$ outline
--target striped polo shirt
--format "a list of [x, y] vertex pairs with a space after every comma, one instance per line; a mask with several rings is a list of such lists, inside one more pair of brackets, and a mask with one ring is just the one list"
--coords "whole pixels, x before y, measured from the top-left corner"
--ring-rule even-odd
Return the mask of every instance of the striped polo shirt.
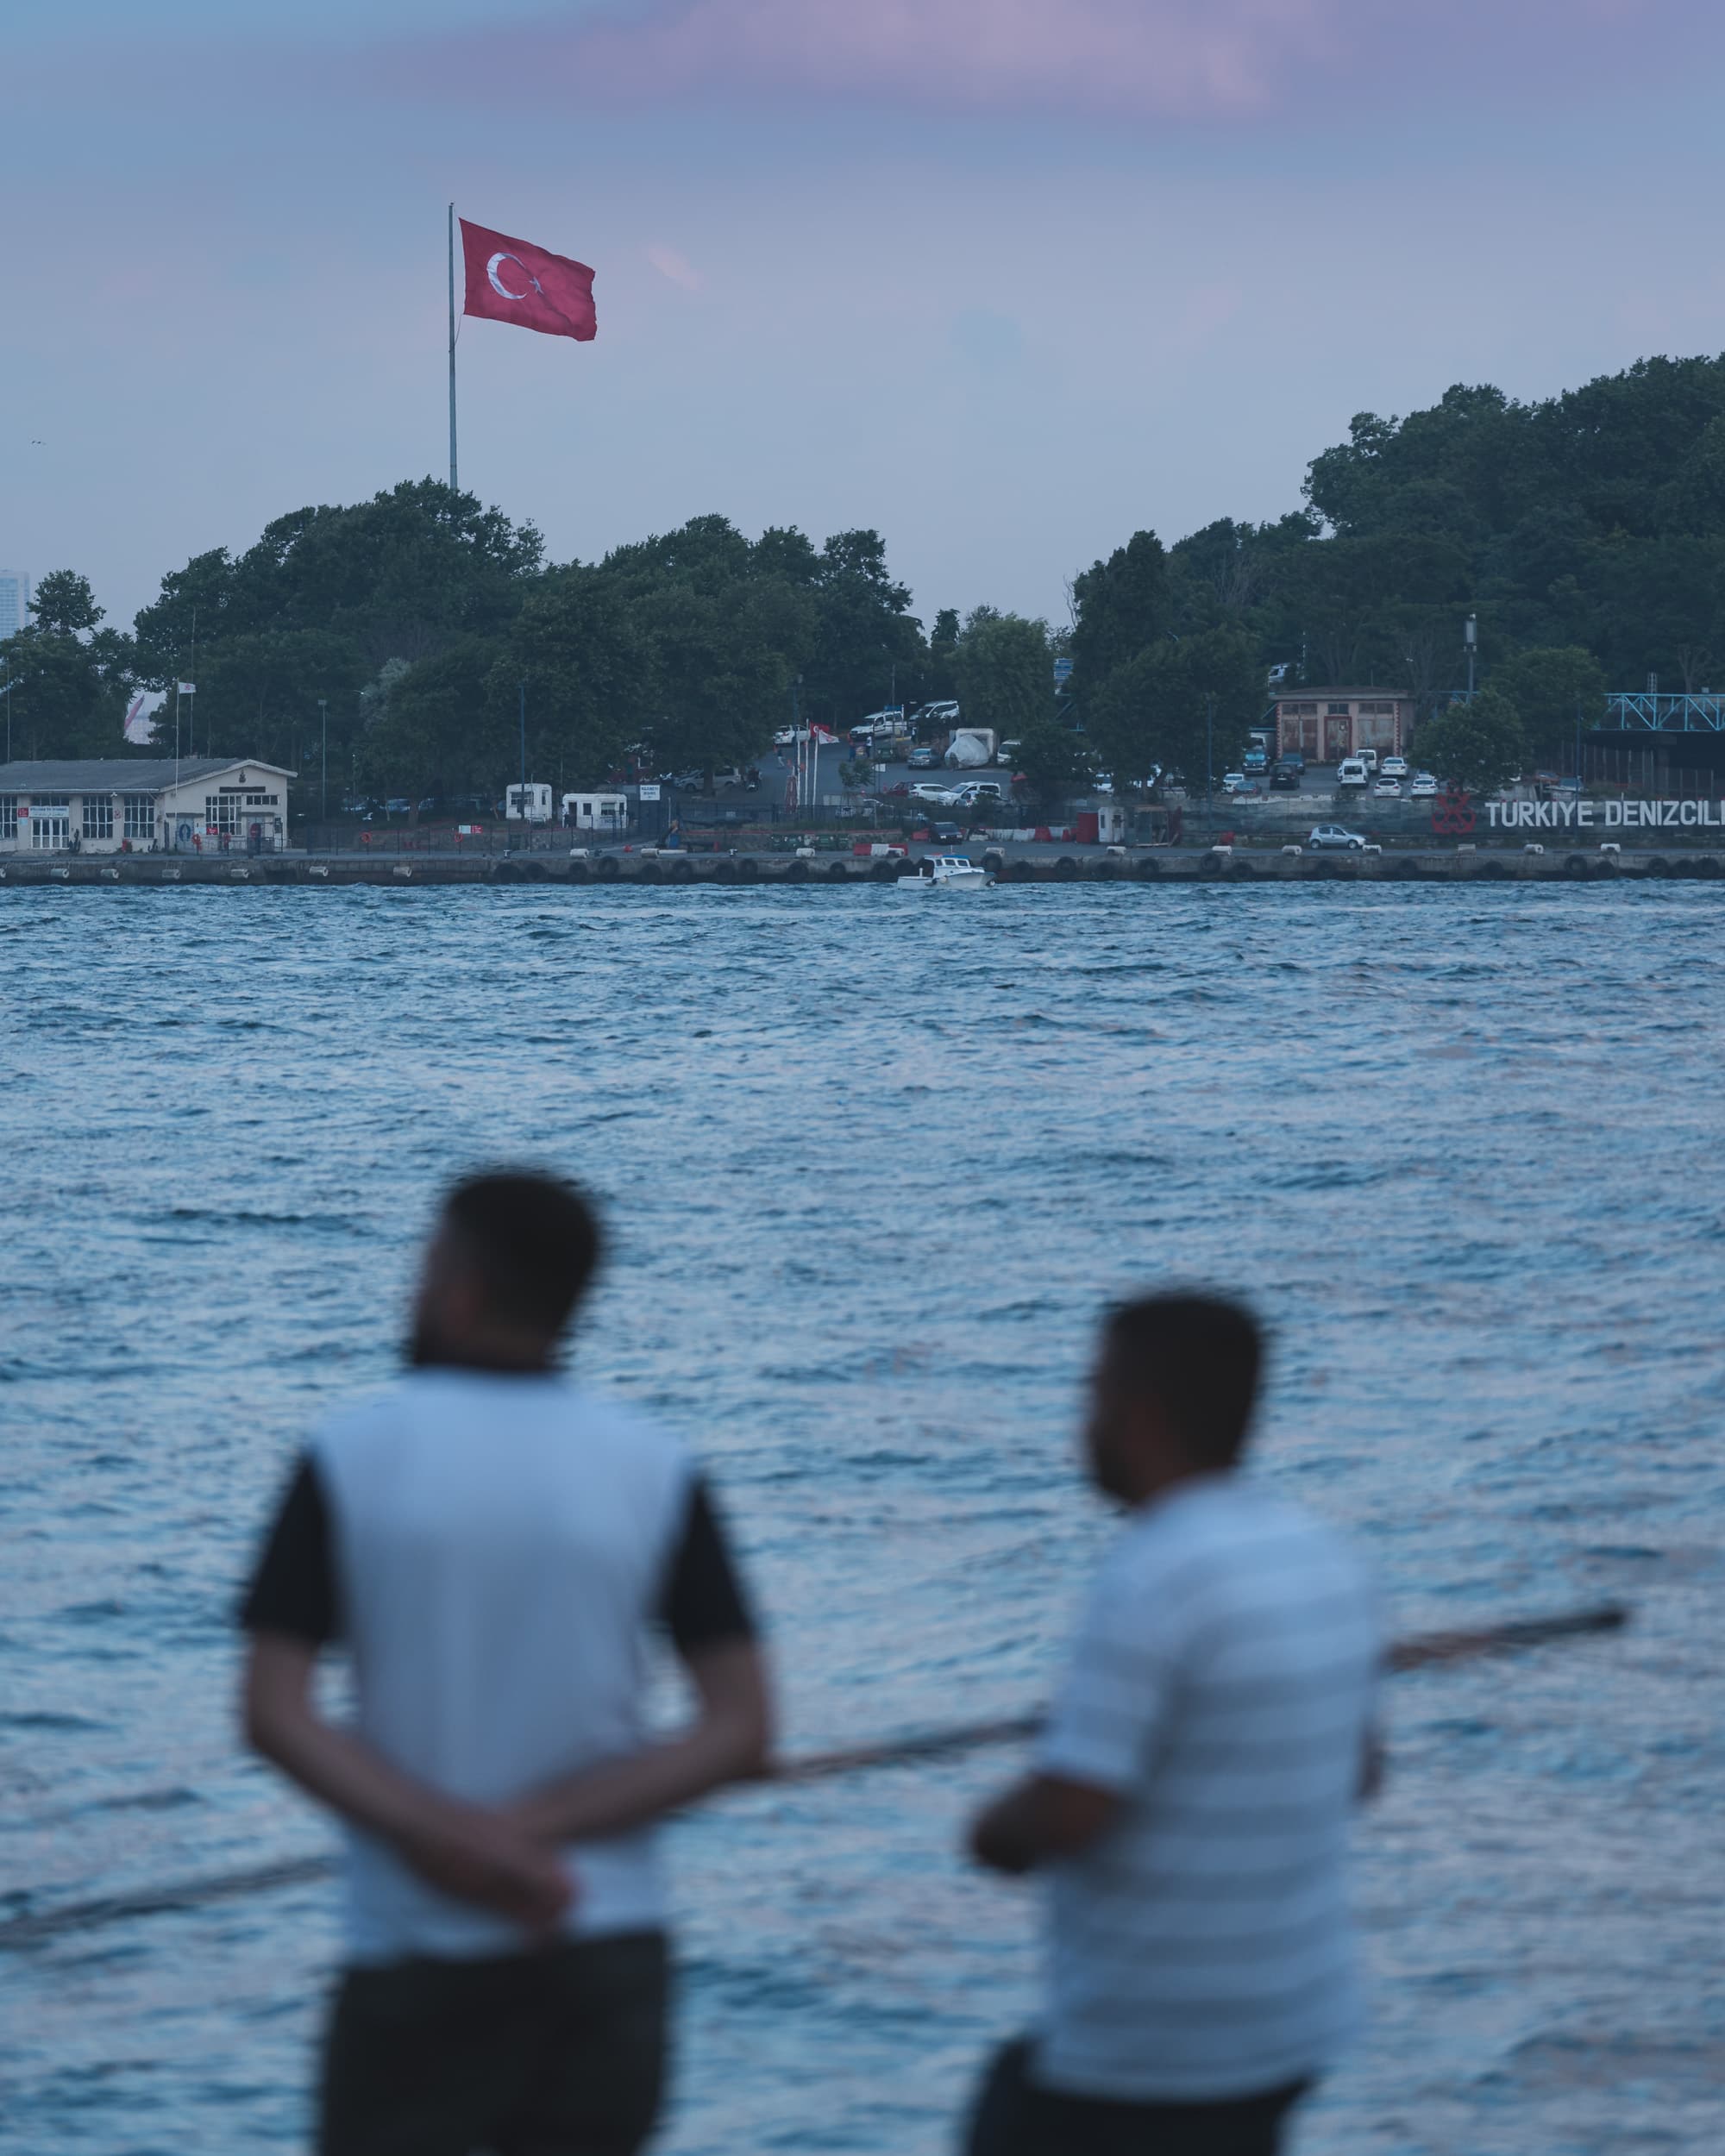
[[1229, 1476], [1186, 1482], [1132, 1517], [1105, 1558], [1039, 1749], [1043, 1771], [1118, 1795], [1121, 1814], [1093, 1848], [1049, 1868], [1046, 1890], [1044, 2003], [1034, 2075], [1044, 2085], [1080, 2094], [1148, 2102], [1221, 2100], [1277, 2088], [1323, 2070], [1351, 2036], [1358, 2015], [1346, 1860], [1382, 1650], [1374, 1597], [1362, 1567], [1335, 1532], [1283, 1499]]

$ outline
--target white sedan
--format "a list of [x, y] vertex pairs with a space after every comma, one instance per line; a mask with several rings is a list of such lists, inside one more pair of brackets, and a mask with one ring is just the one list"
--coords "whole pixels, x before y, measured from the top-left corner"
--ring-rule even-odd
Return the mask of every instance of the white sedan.
[[1410, 768], [1407, 759], [1398, 755], [1391, 755], [1384, 759], [1380, 768], [1380, 774], [1384, 777], [1402, 780], [1409, 776]]
[[1402, 791], [1401, 781], [1396, 777], [1382, 777], [1374, 785], [1372, 790], [1374, 797], [1400, 799]]
[[1221, 787], [1225, 793], [1233, 794], [1238, 793], [1247, 785], [1246, 774], [1242, 771], [1231, 771], [1224, 774], [1221, 782]]
[[1415, 774], [1409, 787], [1409, 798], [1433, 798], [1439, 791], [1435, 775], [1426, 772], [1420, 772]]

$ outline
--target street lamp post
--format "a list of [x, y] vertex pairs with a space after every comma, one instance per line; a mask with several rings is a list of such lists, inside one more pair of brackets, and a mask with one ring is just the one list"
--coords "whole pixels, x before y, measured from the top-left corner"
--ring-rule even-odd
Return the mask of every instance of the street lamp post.
[[1206, 799], [1207, 812], [1211, 811], [1214, 790], [1214, 694], [1206, 693], [1207, 723], [1207, 774]]
[[1468, 670], [1467, 697], [1471, 704], [1475, 693], [1475, 676], [1477, 646], [1477, 617], [1471, 612], [1465, 618], [1464, 628], [1464, 639]]
[[[520, 781], [524, 790], [527, 784], [527, 766], [525, 736], [525, 686], [524, 679], [518, 682], [518, 713], [520, 754]], [[526, 806], [524, 794], [523, 812], [526, 813]]]
[[327, 824], [328, 812], [327, 799], [328, 761], [327, 719], [327, 699], [320, 697], [317, 700], [320, 715], [322, 741], [321, 764], [320, 822]]

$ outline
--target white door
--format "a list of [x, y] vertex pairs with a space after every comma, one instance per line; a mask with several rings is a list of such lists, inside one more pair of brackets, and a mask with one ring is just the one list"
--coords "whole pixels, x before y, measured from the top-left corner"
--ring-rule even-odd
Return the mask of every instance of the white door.
[[33, 804], [30, 824], [32, 847], [37, 850], [64, 849], [69, 846], [71, 832], [69, 805], [47, 805]]

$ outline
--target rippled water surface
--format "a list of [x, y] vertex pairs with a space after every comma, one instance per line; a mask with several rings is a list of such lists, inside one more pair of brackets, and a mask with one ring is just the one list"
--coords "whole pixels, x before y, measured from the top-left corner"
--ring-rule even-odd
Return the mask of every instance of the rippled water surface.
[[[1126, 1286], [1195, 1276], [1248, 1289], [1279, 1336], [1259, 1467], [1367, 1544], [1404, 1631], [1625, 1595], [1639, 1610], [1629, 1636], [1396, 1682], [1389, 1789], [1361, 1833], [1360, 1893], [1377, 2002], [1371, 2038], [1303, 2119], [1301, 2156], [1575, 2156], [1725, 2146], [1722, 1677], [1725, 956], [1718, 895], [1703, 887], [1141, 889], [1100, 886], [922, 899], [868, 890], [15, 893], [0, 896], [4, 1026], [0, 1706], [0, 1915], [321, 1849], [320, 1822], [233, 1744], [231, 1599], [262, 1513], [310, 1420], [390, 1370], [416, 1239], [451, 1171], [499, 1155], [553, 1161], [605, 1194], [618, 1247], [578, 1351], [587, 1370], [673, 1419], [712, 1462], [772, 1623], [795, 1745], [830, 1744], [1035, 1702], [1107, 1526], [1070, 1472], [1075, 1399], [1098, 1305]], [[1028, 1900], [967, 1874], [953, 1849], [964, 1810], [1009, 1762], [995, 1758], [730, 1802], [674, 1833], [687, 1977], [673, 2153], [943, 2151], [982, 2047], [1024, 2015], [1031, 1974]], [[0, 1959], [0, 2148], [181, 2156], [303, 2145], [310, 2044], [334, 1946], [332, 1889], [323, 1885], [74, 1934]]]

